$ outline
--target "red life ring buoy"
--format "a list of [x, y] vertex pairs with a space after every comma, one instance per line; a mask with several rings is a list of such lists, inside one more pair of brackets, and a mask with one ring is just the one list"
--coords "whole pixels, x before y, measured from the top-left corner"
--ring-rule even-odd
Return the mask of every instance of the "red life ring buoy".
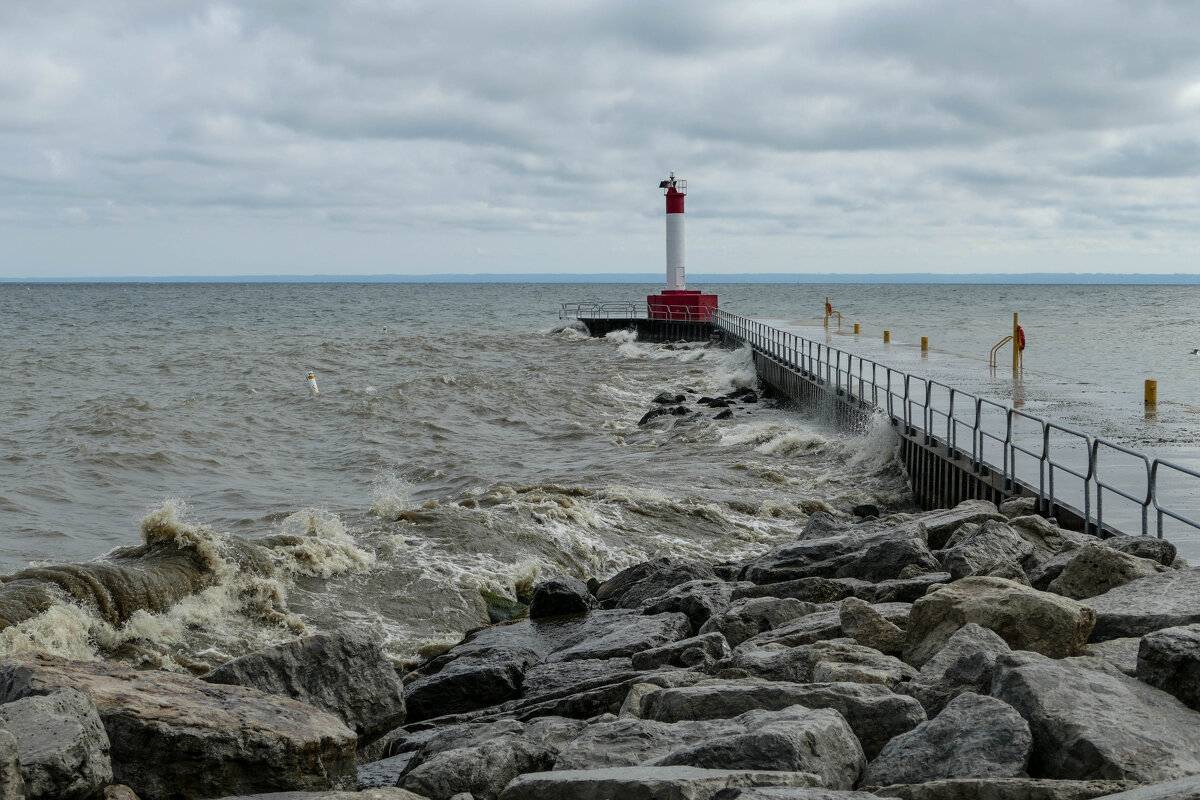
[[1017, 326], [1018, 347], [1019, 351], [1023, 352], [1026, 347], [1026, 337], [1023, 329], [1021, 326]]
[[826, 307], [826, 315], [828, 316], [832, 314], [833, 313], [833, 309], [831, 303], [827, 300]]

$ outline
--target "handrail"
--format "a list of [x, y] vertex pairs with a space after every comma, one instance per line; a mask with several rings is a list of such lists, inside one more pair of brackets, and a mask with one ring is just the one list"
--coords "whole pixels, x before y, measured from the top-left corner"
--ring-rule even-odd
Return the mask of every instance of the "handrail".
[[[1157, 536], [1163, 539], [1165, 518], [1200, 531], [1198, 515], [1162, 497], [1159, 474], [1170, 475], [1188, 482], [1185, 492], [1200, 497], [1200, 472], [1076, 430], [1067, 426], [921, 376], [910, 374], [870, 359], [719, 309], [712, 309], [712, 323], [732, 337], [781, 362], [823, 387], [857, 404], [884, 413], [909, 436], [922, 436], [926, 444], [944, 444], [951, 456], [968, 455], [971, 469], [978, 474], [999, 473], [1007, 491], [1027, 491], [1038, 498], [1042, 512], [1052, 517], [1059, 507], [1078, 513], [1088, 532], [1118, 531], [1104, 519], [1104, 493], [1124, 499], [1139, 508], [1142, 535], [1149, 535], [1149, 515], [1155, 515]], [[1145, 493], [1128, 488], [1128, 475], [1106, 468], [1101, 453], [1119, 452], [1145, 470]], [[1075, 508], [1063, 501], [1058, 483], [1063, 476], [1069, 476], [1080, 483], [1083, 509]], [[1018, 468], [1018, 459], [1033, 460], [1037, 472], [1025, 472]], [[1057, 444], [1076, 456], [1074, 461], [1055, 451]], [[1012, 341], [1011, 335], [999, 345]]]
[[564, 302], [560, 304], [559, 319], [663, 319], [673, 321], [707, 322], [711, 320], [711, 310], [693, 305], [656, 305], [652, 314], [648, 303], [644, 301], [613, 301], [591, 300], [587, 301]]
[[989, 356], [989, 366], [994, 369], [997, 367], [998, 351], [1006, 344], [1012, 341], [1014, 337], [1010, 334], [1001, 340], [991, 348]]

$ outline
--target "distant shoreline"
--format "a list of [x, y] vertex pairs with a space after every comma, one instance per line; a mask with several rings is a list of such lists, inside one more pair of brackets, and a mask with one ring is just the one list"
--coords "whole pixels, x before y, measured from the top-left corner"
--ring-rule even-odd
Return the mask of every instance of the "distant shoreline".
[[[1042, 273], [988, 273], [966, 274], [912, 273], [882, 274], [713, 273], [688, 275], [693, 284], [941, 284], [988, 285], [1200, 285], [1200, 274]], [[228, 276], [115, 276], [14, 278], [0, 277], [0, 284], [179, 283], [486, 283], [539, 284], [555, 283], [572, 284], [662, 284], [663, 278], [660, 273], [540, 274], [519, 274], [373, 275], [250, 275]]]

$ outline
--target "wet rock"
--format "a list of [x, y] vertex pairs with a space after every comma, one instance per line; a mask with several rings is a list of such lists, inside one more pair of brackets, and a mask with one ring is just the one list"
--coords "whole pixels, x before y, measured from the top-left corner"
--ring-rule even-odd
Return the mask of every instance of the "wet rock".
[[102, 794], [104, 800], [139, 800], [135, 792], [130, 788], [121, 784], [113, 784], [105, 787]]
[[577, 737], [562, 747], [554, 766], [555, 770], [593, 769], [639, 765], [666, 755], [679, 746], [694, 743], [744, 730], [741, 726], [726, 720], [667, 723], [630, 717], [590, 726]]
[[841, 563], [833, 576], [841, 578], [855, 578], [872, 582], [908, 577], [914, 574], [933, 573], [940, 571], [941, 565], [918, 536], [900, 538], [887, 538], [869, 545], [861, 553], [833, 560]]
[[1200, 800], [1200, 775], [1193, 775], [1165, 782], [1132, 788], [1118, 793], [1104, 795], [1102, 800]]
[[52, 798], [64, 800], [90, 797], [113, 780], [109, 739], [96, 707], [89, 696], [72, 689], [63, 689], [44, 696], [30, 696], [0, 706], [0, 725], [16, 738], [21, 771], [27, 798]]
[[609, 659], [583, 659], [567, 662], [541, 663], [534, 665], [526, 671], [523, 683], [523, 696], [527, 700], [574, 693], [635, 678], [642, 672], [635, 669], [629, 657]]
[[26, 795], [24, 783], [21, 772], [16, 739], [0, 723], [0, 800], [25, 800]]
[[632, 657], [633, 666], [640, 670], [651, 670], [664, 666], [695, 667], [709, 665], [730, 655], [730, 648], [723, 635], [713, 632], [681, 640], [669, 644], [635, 653]]
[[1161, 565], [1169, 567], [1174, 563], [1177, 557], [1177, 550], [1174, 544], [1167, 540], [1149, 536], [1116, 536], [1100, 541], [1102, 545], [1136, 557], [1149, 559]]
[[1064, 565], [1059, 575], [1046, 586], [1048, 591], [1076, 599], [1084, 599], [1096, 596], [1134, 580], [1163, 572], [1168, 569], [1155, 561], [1138, 557], [1122, 551], [1097, 543], [1087, 545], [1074, 552]]
[[[800, 535], [799, 540], [808, 540], [822, 538], [848, 531], [852, 527], [835, 518], [829, 513], [822, 511], [812, 513]], [[823, 557], [831, 557], [827, 555]]]
[[451, 651], [452, 657], [437, 666], [436, 672], [413, 681], [405, 689], [407, 716], [410, 721], [418, 721], [449, 714], [465, 712], [488, 707], [520, 695], [525, 671], [542, 657], [542, 652], [525, 646], [481, 645], [458, 652]]
[[104, 662], [77, 662], [42, 654], [19, 654], [0, 664], [0, 703], [74, 687], [92, 698], [111, 742], [110, 756], [115, 780], [132, 787], [143, 800], [177, 797], [179, 785], [187, 785], [195, 797], [212, 797], [286, 790], [316, 790], [351, 787], [355, 784], [355, 735], [336, 717], [293, 700], [244, 687], [213, 684], [180, 674], [139, 671]]
[[713, 420], [723, 420], [732, 418], [733, 414], [731, 410], [726, 409], [713, 416]]
[[809, 709], [796, 707], [779, 712], [751, 711], [731, 721], [745, 729], [677, 747], [669, 753], [654, 760], [651, 764], [662, 766], [691, 766], [712, 769], [775, 770], [814, 773], [830, 788], [849, 789], [856, 783], [866, 761], [861, 746], [843, 717], [832, 709]]
[[901, 577], [905, 569], [910, 567], [920, 572], [937, 572], [941, 567], [914, 529], [899, 535], [896, 529], [879, 529], [879, 523], [873, 521], [860, 527], [776, 548], [747, 562], [742, 577], [757, 584], [774, 583], [811, 577], [850, 578], [877, 581]]
[[942, 566], [955, 579], [976, 575], [982, 575], [1008, 564], [1017, 564], [1033, 553], [1034, 547], [1006, 523], [990, 519], [976, 526], [964, 526], [953, 538], [956, 542], [945, 550], [942, 559]]
[[1029, 769], [1032, 775], [1065, 779], [1103, 778], [1136, 780], [1142, 782], [1164, 781], [1200, 772], [1200, 716], [1168, 694], [1120, 673], [1101, 671], [1031, 653], [1014, 653], [997, 658], [991, 694], [1013, 706], [1029, 722], [1035, 743]]
[[1095, 615], [1091, 608], [1069, 599], [1035, 590], [1004, 579], [985, 577], [969, 577], [937, 589], [914, 603], [908, 621], [904, 660], [919, 667], [945, 645], [956, 630], [971, 622], [994, 631], [1014, 649], [1031, 650], [1055, 657], [1080, 655], [1095, 623]]
[[876, 797], [900, 798], [904, 800], [1092, 800], [1129, 787], [1133, 783], [1126, 781], [1078, 781], [1020, 778], [992, 778], [988, 779], [950, 779], [927, 782], [922, 784], [892, 785], [876, 790]]
[[659, 417], [668, 415], [669, 411], [664, 407], [660, 406], [652, 409], [642, 416], [637, 425], [642, 426]]
[[898, 655], [902, 652], [905, 639], [904, 630], [888, 620], [868, 603], [857, 598], [846, 598], [839, 607], [839, 621], [844, 634], [858, 643], [889, 655]]
[[652, 402], [661, 405], [669, 405], [683, 402], [687, 399], [685, 395], [666, 392], [662, 392], [654, 398]]
[[361, 744], [365, 744], [403, 723], [405, 719], [404, 690], [392, 664], [379, 643], [364, 631], [343, 631], [335, 633], [320, 634], [255, 652], [228, 662], [205, 675], [203, 679], [211, 683], [247, 686], [271, 694], [287, 696], [340, 717], [358, 736]]
[[792, 599], [807, 603], [820, 604], [840, 601], [846, 597], [855, 596], [857, 589], [870, 585], [863, 582], [850, 579], [834, 579], [818, 577], [812, 577], [757, 585], [739, 584], [734, 590], [732, 597], [734, 601], [751, 598], [770, 597], [784, 599]]
[[415, 756], [415, 752], [409, 752], [398, 755], [366, 763], [359, 766], [357, 779], [359, 790], [396, 786]]
[[1150, 633], [1141, 639], [1136, 662], [1136, 676], [1145, 683], [1169, 693], [1194, 710], [1200, 710], [1200, 624], [1169, 628]]
[[685, 406], [679, 405], [681, 406], [676, 406], [671, 409], [671, 414], [674, 416], [684, 416], [690, 413], [689, 409]]
[[717, 579], [710, 565], [695, 563], [675, 563], [664, 557], [641, 563], [623, 570], [600, 585], [595, 596], [605, 608], [640, 608], [650, 600], [664, 594], [673, 587], [690, 581], [703, 579], [710, 580]]
[[566, 576], [559, 576], [535, 585], [532, 601], [529, 607], [529, 617], [533, 619], [570, 614], [583, 613], [599, 607], [599, 603], [592, 595], [583, 581]]
[[857, 517], [870, 518], [876, 518], [880, 516], [880, 511], [877, 505], [870, 504], [861, 504], [855, 506], [852, 510], [852, 514]]
[[703, 673], [686, 670], [673, 670], [661, 669], [650, 673], [640, 672], [627, 679], [596, 685], [588, 689], [550, 698], [536, 698], [532, 701], [516, 701], [499, 707], [498, 712], [526, 721], [548, 716], [566, 717], [587, 720], [606, 714], [616, 715], [620, 713], [633, 688], [640, 683], [646, 682], [655, 684], [659, 688], [692, 684], [705, 678]]
[[1024, 777], [1032, 743], [1029, 726], [1016, 710], [1000, 700], [972, 693], [963, 693], [950, 702], [938, 716], [891, 740], [869, 765], [863, 779], [865, 784], [880, 785], [915, 783], [952, 778]]
[[801, 684], [755, 680], [725, 681], [703, 681], [693, 686], [667, 689], [644, 696], [641, 706], [643, 718], [667, 722], [730, 718], [754, 709], [778, 710], [798, 705], [808, 708], [829, 708], [839, 712], [847, 721], [858, 738], [867, 757], [872, 758], [887, 741], [925, 721], [925, 714], [915, 699], [897, 695], [881, 685], [852, 683]]
[[643, 613], [650, 614], [677, 612], [686, 614], [694, 630], [698, 631], [713, 615], [723, 613], [729, 608], [734, 585], [719, 579], [692, 580], [672, 587], [659, 597], [651, 599], [643, 609]]
[[689, 637], [693, 632], [686, 616], [679, 613], [667, 613], [645, 616], [626, 611], [622, 612], [598, 612], [588, 615], [589, 622], [595, 620], [598, 624], [581, 628], [580, 633], [589, 635], [577, 635], [578, 642], [553, 652], [546, 658], [546, 662], [560, 662], [584, 659], [607, 659], [629, 656], [641, 651], [662, 646]]
[[1188, 569], [1168, 572], [1132, 581], [1098, 596], [1087, 598], [1087, 605], [1096, 611], [1096, 623], [1092, 638], [1097, 641], [1125, 637], [1139, 637], [1147, 633], [1165, 628], [1200, 623], [1200, 570]]
[[995, 632], [970, 622], [952, 635], [943, 649], [939, 651], [923, 665], [919, 673], [907, 683], [897, 687], [897, 691], [911, 695], [919, 701], [930, 718], [935, 717], [952, 699], [965, 692], [986, 693], [990, 691], [996, 657], [1011, 652], [1007, 644]]
[[501, 796], [501, 800], [547, 800], [620, 798], [626, 800], [713, 800], [719, 791], [730, 789], [775, 786], [819, 786], [820, 778], [810, 773], [737, 770], [714, 770], [683, 766], [669, 767], [636, 766], [591, 770], [568, 770], [528, 774], [521, 776], [508, 785]]
[[900, 682], [915, 676], [916, 671], [904, 662], [873, 649], [843, 640], [832, 640], [789, 648], [751, 649], [740, 649], [725, 664], [732, 668], [742, 670], [751, 676], [768, 680], [798, 683], [826, 682], [868, 683], [884, 685], [891, 688]]
[[[785, 624], [776, 629], [759, 634], [743, 642], [740, 647], [760, 648], [769, 644], [776, 644], [791, 647], [845, 636], [841, 624], [841, 614], [840, 607], [827, 607], [823, 610], [817, 611]], [[870, 606], [886, 620], [898, 626], [906, 626], [911, 606], [905, 603], [885, 603]]]
[[877, 796], [870, 793], [821, 788], [778, 788], [731, 790], [718, 794], [715, 800], [877, 800]]
[[818, 606], [814, 604], [787, 598], [762, 597], [735, 601], [727, 611], [713, 616], [700, 629], [701, 634], [716, 632], [722, 634], [730, 646], [736, 646], [750, 637], [772, 630], [795, 619], [814, 612]]

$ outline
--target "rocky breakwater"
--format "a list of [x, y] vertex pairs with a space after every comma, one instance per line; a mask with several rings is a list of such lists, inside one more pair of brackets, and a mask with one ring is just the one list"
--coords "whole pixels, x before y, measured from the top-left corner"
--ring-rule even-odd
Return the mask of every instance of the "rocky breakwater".
[[306, 791], [305, 798], [384, 800], [812, 799], [894, 797], [912, 800], [1056, 800], [1200, 798], [1200, 580], [1166, 542], [1136, 537], [1098, 539], [1058, 528], [1019, 499], [998, 507], [978, 500], [929, 514], [863, 518], [816, 513], [795, 541], [735, 564], [644, 562], [597, 583], [559, 576], [536, 586], [525, 618], [472, 631], [461, 643], [399, 678], [370, 637], [352, 633], [316, 637], [243, 657], [200, 679], [26, 654], [0, 664], [0, 797], [78, 798], [132, 791], [148, 800]]

